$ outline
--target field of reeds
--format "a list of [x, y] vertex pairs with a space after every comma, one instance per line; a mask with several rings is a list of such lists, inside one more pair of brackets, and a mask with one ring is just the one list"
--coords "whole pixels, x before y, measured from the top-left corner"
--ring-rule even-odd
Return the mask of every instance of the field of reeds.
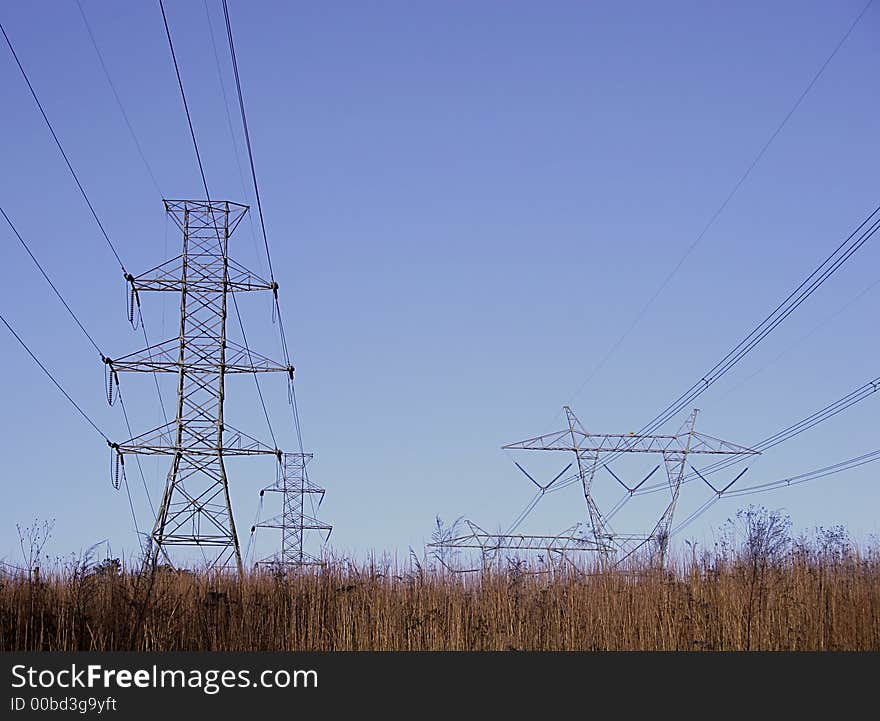
[[0, 650], [758, 650], [880, 650], [880, 554], [873, 552], [826, 553], [805, 551], [774, 558], [741, 556], [682, 560], [657, 568], [577, 569], [570, 565], [539, 573], [520, 563], [493, 566], [475, 574], [455, 574], [409, 561], [405, 564], [330, 562], [325, 566], [297, 573], [255, 572], [241, 579], [231, 575], [176, 571], [160, 567], [155, 573], [130, 573], [114, 561], [39, 574], [11, 574], [0, 579]]

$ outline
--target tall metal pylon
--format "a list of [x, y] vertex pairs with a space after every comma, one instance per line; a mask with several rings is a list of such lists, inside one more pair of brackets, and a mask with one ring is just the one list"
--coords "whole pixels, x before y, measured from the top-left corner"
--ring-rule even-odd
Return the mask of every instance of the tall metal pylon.
[[306, 467], [313, 457], [312, 453], [283, 453], [281, 457], [280, 469], [275, 483], [261, 490], [260, 494], [261, 500], [266, 492], [280, 493], [282, 497], [282, 510], [280, 514], [258, 523], [251, 529], [252, 534], [257, 528], [272, 528], [281, 530], [281, 548], [279, 553], [263, 560], [262, 564], [285, 567], [301, 567], [324, 564], [321, 559], [304, 551], [304, 538], [307, 531], [326, 531], [325, 544], [329, 538], [333, 527], [304, 512], [305, 500], [307, 496], [318, 497], [317, 507], [319, 507], [326, 491], [309, 479]]
[[[563, 406], [568, 428], [503, 446], [504, 450], [533, 450], [573, 452], [576, 458], [577, 473], [584, 495], [595, 548], [600, 549], [614, 548], [619, 551], [626, 551], [628, 545], [656, 541], [662, 563], [666, 553], [673, 519], [686, 469], [688, 456], [705, 454], [720, 455], [756, 455], [760, 452], [697, 432], [695, 426], [698, 412], [696, 408], [675, 435], [602, 434], [587, 433], [569, 406]], [[593, 488], [596, 472], [601, 464], [632, 495], [657, 470], [658, 466], [635, 486], [629, 487], [601, 460], [620, 453], [660, 454], [666, 471], [670, 494], [670, 499], [653, 530], [647, 535], [613, 533], [609, 525], [608, 520], [600, 511], [594, 499]], [[545, 486], [539, 484], [518, 464], [524, 473], [545, 492], [562, 474]]]
[[131, 319], [144, 291], [171, 292], [180, 294], [179, 333], [176, 337], [119, 358], [106, 358], [112, 384], [120, 372], [161, 372], [177, 374], [176, 419], [113, 447], [123, 462], [125, 454], [164, 455], [172, 457], [163, 493], [151, 534], [150, 561], [155, 564], [160, 553], [172, 565], [171, 548], [196, 546], [208, 568], [234, 567], [243, 572], [241, 552], [230, 496], [225, 459], [230, 456], [281, 455], [280, 451], [230, 426], [224, 416], [227, 374], [282, 372], [293, 378], [293, 367], [271, 360], [228, 338], [226, 325], [229, 293], [277, 290], [277, 284], [264, 280], [228, 257], [228, 240], [248, 210], [248, 206], [227, 201], [165, 200], [165, 210], [183, 234], [181, 254], [137, 276], [129, 275]]

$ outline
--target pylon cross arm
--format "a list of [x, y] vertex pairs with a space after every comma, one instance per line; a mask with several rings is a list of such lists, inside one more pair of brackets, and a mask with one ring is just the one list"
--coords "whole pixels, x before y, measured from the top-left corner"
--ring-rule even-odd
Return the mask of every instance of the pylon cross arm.
[[[723, 454], [727, 455], [756, 454], [760, 452], [697, 433], [692, 433], [693, 439], [688, 447], [688, 434], [674, 435], [600, 434], [587, 433], [575, 430], [566, 430], [502, 446], [506, 450], [534, 450], [563, 451], [583, 453], [656, 453], [665, 454], [677, 452], [684, 452], [698, 454]], [[572, 435], [577, 442], [572, 443]]]
[[184, 260], [182, 255], [171, 259], [141, 274], [130, 278], [131, 287], [138, 292], [164, 291], [198, 293], [240, 292], [277, 290], [277, 284], [264, 279], [231, 259], [226, 259], [224, 279], [222, 259], [219, 255], [213, 260], [220, 272], [212, 273], [196, 273], [191, 270], [184, 276]]
[[[117, 372], [158, 372], [179, 373], [182, 368], [189, 374], [217, 374], [220, 370], [216, 350], [207, 344], [201, 345], [195, 341], [188, 346], [182, 363], [180, 359], [179, 347], [180, 342], [178, 337], [117, 358], [109, 358], [105, 361]], [[255, 352], [235, 341], [227, 340], [223, 369], [225, 373], [282, 372], [292, 372], [291, 367]]]

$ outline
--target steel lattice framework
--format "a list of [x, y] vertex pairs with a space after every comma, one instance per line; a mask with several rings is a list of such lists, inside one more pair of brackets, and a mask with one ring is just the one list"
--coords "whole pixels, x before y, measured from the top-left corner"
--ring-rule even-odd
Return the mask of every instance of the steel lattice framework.
[[[695, 430], [698, 408], [694, 410], [675, 435], [597, 434], [587, 432], [569, 406], [563, 406], [568, 428], [502, 446], [506, 450], [553, 451], [574, 453], [575, 460], [547, 484], [541, 485], [517, 462], [517, 467], [544, 493], [556, 483], [572, 465], [576, 465], [576, 475], [572, 478], [580, 482], [586, 504], [591, 542], [576, 534], [577, 526], [557, 536], [534, 536], [503, 534], [487, 534], [469, 521], [470, 534], [448, 539], [430, 546], [442, 549], [481, 548], [484, 556], [499, 549], [514, 550], [540, 550], [562, 554], [570, 552], [628, 553], [650, 541], [656, 542], [662, 563], [668, 544], [671, 527], [687, 465], [689, 455], [755, 455], [761, 452], [700, 433]], [[614, 532], [594, 500], [593, 485], [600, 465], [607, 469], [631, 496], [657, 470], [658, 466], [636, 486], [629, 487], [603, 462], [624, 453], [654, 454], [661, 456], [666, 472], [670, 492], [669, 501], [653, 529], [648, 534], [620, 534]]]
[[283, 453], [281, 457], [279, 474], [274, 484], [263, 489], [260, 493], [261, 498], [266, 492], [280, 493], [282, 497], [282, 513], [258, 523], [251, 529], [252, 533], [257, 527], [277, 529], [281, 530], [281, 548], [279, 553], [262, 561], [262, 564], [285, 567], [300, 567], [318, 565], [323, 565], [324, 561], [304, 551], [304, 538], [307, 531], [316, 531], [327, 532], [324, 540], [326, 544], [332, 530], [331, 526], [306, 513], [304, 508], [306, 496], [318, 497], [317, 504], [319, 508], [326, 490], [318, 486], [308, 478], [306, 467], [313, 457], [312, 453]]
[[229, 456], [281, 455], [279, 450], [228, 425], [224, 418], [225, 376], [229, 373], [282, 372], [293, 376], [293, 367], [273, 361], [228, 338], [226, 329], [229, 293], [277, 290], [277, 284], [260, 278], [228, 257], [228, 241], [249, 207], [228, 201], [164, 200], [166, 212], [183, 233], [182, 254], [137, 276], [128, 275], [133, 305], [140, 305], [140, 294], [147, 291], [180, 293], [179, 336], [119, 358], [105, 359], [113, 376], [121, 372], [161, 372], [177, 374], [176, 419], [114, 447], [121, 458], [126, 454], [168, 455], [172, 460], [151, 535], [153, 564], [160, 552], [171, 564], [170, 548], [180, 546], [198, 547], [210, 568], [234, 566], [242, 572], [242, 559], [229, 492], [229, 484], [224, 459]]
[[[583, 533], [580, 522], [556, 535], [540, 535], [492, 533], [486, 531], [470, 520], [464, 518], [464, 524], [470, 529], [468, 534], [454, 534], [442, 540], [428, 545], [428, 547], [434, 549], [437, 557], [444, 566], [453, 571], [463, 570], [447, 563], [444, 556], [447, 551], [479, 550], [483, 565], [495, 560], [501, 551], [520, 552], [542, 552], [546, 554], [548, 561], [565, 559], [570, 553], [591, 552], [609, 553], [612, 549], [608, 545], [597, 546], [592, 539]], [[473, 568], [464, 570], [475, 571], [481, 569]]]

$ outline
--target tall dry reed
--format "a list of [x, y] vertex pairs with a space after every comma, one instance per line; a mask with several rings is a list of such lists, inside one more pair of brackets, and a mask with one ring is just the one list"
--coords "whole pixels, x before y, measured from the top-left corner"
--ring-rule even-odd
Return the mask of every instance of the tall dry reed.
[[158, 570], [154, 575], [122, 572], [114, 566], [53, 572], [34, 579], [26, 574], [0, 578], [0, 650], [641, 650], [880, 650], [880, 554], [851, 552], [843, 555], [795, 554], [760, 566], [746, 559], [677, 562], [663, 570], [637, 567], [610, 570], [563, 567], [540, 574], [518, 565], [465, 575], [388, 563], [353, 564], [341, 561], [301, 573], [255, 572], [240, 580], [229, 575]]

